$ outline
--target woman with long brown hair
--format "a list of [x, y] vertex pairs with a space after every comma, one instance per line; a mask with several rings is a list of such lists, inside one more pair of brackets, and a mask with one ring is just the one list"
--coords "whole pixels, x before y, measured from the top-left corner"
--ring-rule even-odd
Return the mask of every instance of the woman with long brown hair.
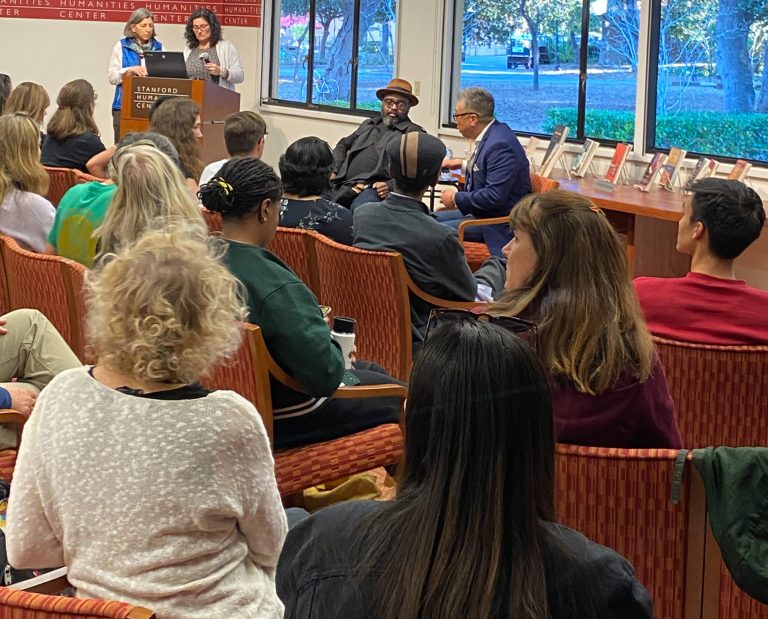
[[0, 210], [0, 233], [13, 237], [23, 247], [33, 251], [42, 252], [45, 248], [47, 235], [54, 221], [55, 209], [45, 197], [49, 186], [49, 177], [40, 162], [39, 128], [35, 120], [29, 114], [13, 112], [0, 116]]
[[538, 353], [550, 376], [558, 441], [578, 444], [615, 447], [680, 448], [681, 441], [665, 376], [644, 321], [629, 277], [626, 256], [616, 233], [602, 212], [589, 200], [575, 193], [557, 190], [528, 196], [512, 209], [509, 222], [516, 236], [503, 250], [507, 258], [506, 294], [489, 310], [492, 314], [525, 318], [538, 324]]
[[519, 327], [513, 319], [500, 319], [491, 325], [489, 317], [448, 311], [432, 316], [422, 352], [414, 364], [405, 419], [405, 456], [394, 502], [351, 501], [319, 511], [290, 530], [278, 564], [277, 589], [286, 607], [285, 617], [302, 618], [498, 619], [593, 618], [651, 619], [651, 600], [623, 557], [554, 522], [554, 429], [546, 376], [532, 349], [506, 327]]
[[198, 108], [195, 102], [187, 98], [175, 97], [165, 101], [156, 108], [150, 119], [150, 130], [157, 132], [169, 138], [178, 151], [183, 173], [191, 189], [196, 192], [203, 165], [200, 157], [201, 121]]
[[43, 143], [41, 159], [45, 166], [70, 168], [88, 172], [87, 163], [93, 156], [106, 149], [99, 136], [99, 131], [93, 116], [97, 97], [92, 85], [84, 79], [76, 79], [64, 85], [59, 92], [57, 99], [58, 108], [47, 125], [47, 134]]

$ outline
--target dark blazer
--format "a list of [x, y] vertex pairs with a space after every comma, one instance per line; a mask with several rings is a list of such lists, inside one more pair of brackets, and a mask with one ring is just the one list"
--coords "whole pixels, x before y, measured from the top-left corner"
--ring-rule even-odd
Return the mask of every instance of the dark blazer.
[[[488, 218], [506, 216], [517, 202], [532, 191], [528, 160], [522, 147], [514, 132], [504, 123], [494, 120], [488, 127], [478, 146], [476, 155], [467, 170], [466, 190], [457, 192], [455, 198], [456, 207], [465, 215], [471, 215], [478, 218]], [[513, 238], [506, 225], [482, 226], [483, 237], [492, 254], [501, 256], [501, 247]]]

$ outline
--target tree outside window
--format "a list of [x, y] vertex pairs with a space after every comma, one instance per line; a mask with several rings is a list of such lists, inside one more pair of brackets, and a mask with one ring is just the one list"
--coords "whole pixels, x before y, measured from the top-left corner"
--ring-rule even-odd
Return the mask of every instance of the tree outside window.
[[283, 0], [277, 4], [273, 28], [272, 73], [270, 97], [275, 100], [310, 107], [326, 107], [356, 111], [378, 109], [379, 104], [374, 92], [393, 77], [395, 44], [396, 0]]

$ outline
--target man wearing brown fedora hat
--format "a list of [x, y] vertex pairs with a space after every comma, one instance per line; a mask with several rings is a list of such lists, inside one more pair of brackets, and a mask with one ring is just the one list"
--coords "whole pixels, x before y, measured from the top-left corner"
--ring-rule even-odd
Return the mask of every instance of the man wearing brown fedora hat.
[[418, 104], [418, 99], [413, 93], [411, 84], [406, 80], [394, 78], [386, 86], [375, 91], [377, 98], [382, 101], [380, 115], [364, 121], [354, 133], [340, 140], [333, 151], [334, 157], [334, 201], [352, 209], [361, 204], [380, 201], [387, 197], [392, 187], [385, 159], [386, 146], [393, 137], [399, 139], [403, 134], [414, 131], [424, 132], [423, 128], [411, 121], [408, 116], [410, 108]]

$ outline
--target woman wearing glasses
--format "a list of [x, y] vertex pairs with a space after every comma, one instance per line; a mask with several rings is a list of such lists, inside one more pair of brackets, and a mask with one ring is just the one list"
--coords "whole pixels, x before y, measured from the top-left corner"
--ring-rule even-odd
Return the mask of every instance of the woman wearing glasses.
[[527, 196], [513, 208], [509, 221], [516, 237], [503, 248], [507, 260], [506, 294], [489, 310], [494, 315], [522, 317], [538, 325], [538, 353], [549, 374], [558, 441], [585, 445], [636, 448], [681, 448], [681, 440], [663, 368], [656, 353], [629, 278], [626, 257], [617, 235], [601, 211], [592, 202], [574, 193], [560, 190]]
[[285, 617], [304, 618], [439, 617], [443, 619], [514, 617], [520, 619], [580, 617], [641, 619], [653, 616], [650, 595], [637, 581], [629, 564], [619, 555], [554, 522], [554, 428], [546, 376], [530, 347], [501, 324], [491, 324], [473, 315], [446, 312], [432, 317], [429, 335], [413, 369], [405, 421], [405, 458], [394, 502], [351, 501], [319, 511], [289, 531], [277, 568], [277, 590], [286, 607]]
[[244, 73], [243, 66], [235, 46], [230, 42], [223, 39], [221, 25], [215, 13], [207, 8], [200, 8], [193, 12], [187, 19], [185, 31], [185, 37], [187, 45], [184, 52], [188, 76], [194, 79], [210, 79], [219, 85], [234, 91], [234, 85], [244, 81]]

